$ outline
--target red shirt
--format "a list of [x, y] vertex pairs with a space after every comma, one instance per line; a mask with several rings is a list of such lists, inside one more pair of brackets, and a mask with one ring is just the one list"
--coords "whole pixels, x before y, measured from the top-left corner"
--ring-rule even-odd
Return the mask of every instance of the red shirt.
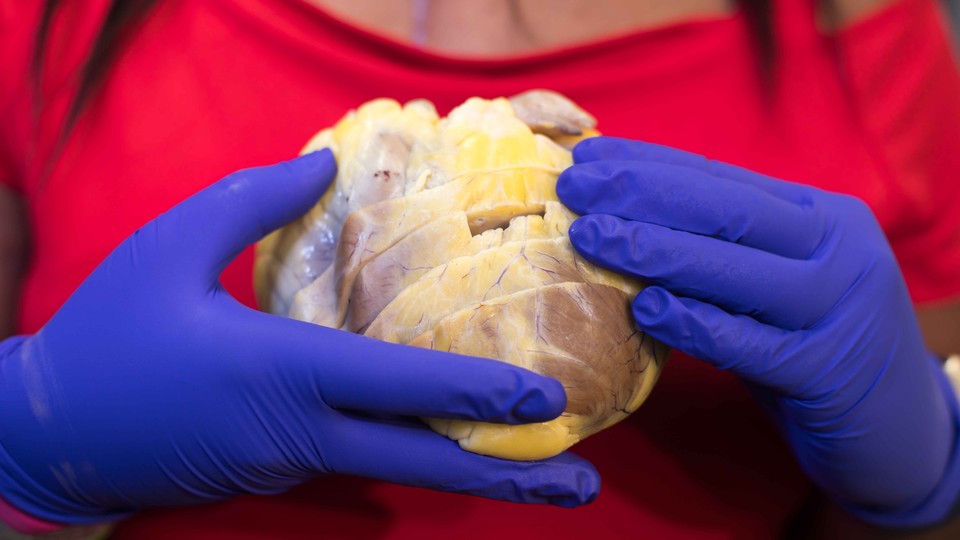
[[[27, 79], [40, 2], [0, 1], [0, 180], [22, 193], [28, 204], [33, 250], [19, 311], [19, 330], [38, 330], [93, 268], [128, 234], [166, 209], [233, 170], [288, 159], [320, 128], [333, 124], [348, 109], [374, 97], [430, 98], [442, 113], [471, 95], [500, 96], [539, 86], [563, 92], [594, 114], [603, 133], [672, 145], [777, 176], [859, 196], [869, 203], [889, 236], [915, 301], [931, 302], [960, 296], [960, 82], [934, 0], [905, 0], [829, 39], [815, 31], [812, 0], [780, 0], [777, 18], [776, 94], [765, 101], [749, 30], [743, 15], [671, 25], [572, 48], [502, 60], [465, 60], [427, 53], [357, 29], [299, 1], [263, 0], [162, 1], [128, 42], [46, 178], [42, 180], [76, 84], [76, 70], [103, 18], [105, 0], [68, 1], [55, 23], [42, 92], [48, 105], [37, 118]], [[650, 400], [630, 419], [574, 448], [597, 465], [605, 483], [596, 503], [576, 510], [516, 505], [347, 478], [322, 478], [278, 497], [243, 497], [211, 506], [147, 511], [118, 528], [117, 538], [167, 538], [472, 537], [603, 538], [766, 537], [782, 530], [811, 488], [785, 447], [736, 379], [679, 355], [671, 360]], [[253, 305], [249, 249], [222, 275], [225, 286], [241, 301]]]

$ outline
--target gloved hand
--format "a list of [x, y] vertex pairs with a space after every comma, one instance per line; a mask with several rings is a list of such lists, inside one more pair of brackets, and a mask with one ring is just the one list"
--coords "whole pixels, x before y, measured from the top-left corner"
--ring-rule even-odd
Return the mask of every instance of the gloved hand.
[[274, 494], [320, 474], [345, 473], [410, 485], [514, 501], [574, 506], [594, 498], [600, 482], [593, 466], [568, 454], [539, 463], [510, 462], [472, 454], [406, 416], [449, 417], [511, 423], [548, 420], [563, 412], [566, 397], [559, 382], [503, 363], [384, 343], [356, 335], [266, 314], [239, 305], [217, 282], [223, 267], [245, 247], [308, 209], [324, 192], [336, 172], [331, 154], [327, 150], [274, 166], [240, 171], [197, 194], [129, 236], [88, 278], [38, 334], [5, 340], [0, 351], [0, 496], [28, 514], [57, 523], [77, 524], [116, 519], [144, 507], [213, 501], [244, 493]]
[[652, 337], [719, 368], [732, 371], [753, 386], [775, 418], [807, 473], [829, 494], [862, 517], [882, 525], [909, 526], [930, 524], [946, 517], [960, 492], [960, 457], [957, 450], [958, 404], [936, 359], [925, 348], [906, 287], [888, 243], [868, 208], [857, 199], [773, 179], [666, 147], [618, 139], [600, 138], [583, 141], [574, 150], [575, 164], [561, 175], [556, 190], [565, 204], [582, 215], [569, 230], [572, 243], [587, 260], [652, 284], [635, 297], [633, 312], [639, 326]]

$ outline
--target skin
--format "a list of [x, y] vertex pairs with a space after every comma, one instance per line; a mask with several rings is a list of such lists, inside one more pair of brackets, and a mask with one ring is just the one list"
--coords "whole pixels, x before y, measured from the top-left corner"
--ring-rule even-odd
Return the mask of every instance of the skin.
[[[689, 0], [670, 2], [657, 0], [488, 0], [483, 3], [486, 17], [477, 17], [477, 2], [473, 0], [431, 1], [424, 46], [437, 52], [466, 56], [498, 56], [526, 53], [589, 41], [608, 35], [628, 32], [686, 20], [726, 16], [733, 10], [732, 3], [726, 0]], [[16, 293], [27, 256], [27, 228], [23, 202], [16, 194], [0, 186], [0, 338], [12, 334]], [[414, 31], [413, 0], [308, 0], [350, 22], [402, 41], [410, 41]], [[936, 528], [915, 535], [874, 529], [852, 519], [828, 502], [823, 503], [802, 519], [812, 535], [819, 538], [960, 538], [960, 518]], [[916, 309], [930, 349], [944, 356], [960, 350], [960, 332], [956, 331], [960, 317], [959, 299]], [[820, 12], [821, 26], [828, 31], [842, 28], [897, 0], [833, 0], [832, 7]]]
[[[665, 2], [661, 0], [491, 0], [479, 2], [468, 0], [434, 0], [429, 2], [426, 30], [427, 37], [426, 48], [442, 53], [473, 57], [515, 55], [577, 43], [687, 19], [724, 16], [733, 10], [730, 0], [690, 0]], [[377, 0], [309, 0], [315, 4], [355, 24], [402, 41], [410, 41], [414, 32], [414, 8], [416, 0], [385, 2]], [[478, 17], [480, 6], [484, 16]]]
[[[441, 53], [471, 57], [486, 57], [523, 54], [600, 39], [606, 36], [626, 33], [687, 20], [716, 18], [731, 14], [736, 9], [734, 0], [680, 0], [667, 2], [660, 0], [486, 0], [481, 3], [470, 0], [428, 0], [425, 48]], [[307, 0], [349, 22], [404, 42], [413, 42], [416, 0], [398, 0], [387, 2], [376, 0]], [[832, 0], [820, 11], [820, 24], [826, 30], [837, 30], [897, 0]], [[478, 17], [478, 8], [482, 6], [484, 17]]]
[[19, 197], [7, 188], [0, 186], [0, 339], [13, 334], [16, 297], [18, 285], [26, 259], [27, 233], [25, 214], [22, 201]]

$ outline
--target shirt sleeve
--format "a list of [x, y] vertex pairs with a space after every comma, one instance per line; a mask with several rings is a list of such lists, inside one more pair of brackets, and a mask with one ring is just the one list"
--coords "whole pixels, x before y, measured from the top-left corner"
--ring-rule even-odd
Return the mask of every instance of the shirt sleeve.
[[887, 233], [914, 301], [924, 303], [960, 298], [960, 78], [952, 51], [945, 18], [935, 0], [902, 0], [892, 6], [844, 30], [836, 36], [838, 57], [850, 88], [850, 97], [871, 148], [889, 180], [896, 216]]

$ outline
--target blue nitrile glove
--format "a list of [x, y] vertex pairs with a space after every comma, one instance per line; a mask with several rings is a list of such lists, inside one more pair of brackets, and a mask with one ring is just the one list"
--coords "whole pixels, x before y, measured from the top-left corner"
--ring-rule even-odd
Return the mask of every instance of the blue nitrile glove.
[[866, 205], [856, 199], [774, 179], [665, 147], [618, 139], [601, 138], [582, 141], [574, 150], [575, 165], [562, 174], [556, 190], [565, 204], [582, 215], [569, 230], [575, 248], [590, 261], [652, 284], [636, 297], [632, 310], [640, 327], [658, 340], [747, 380], [770, 409], [806, 471], [829, 494], [865, 519], [885, 525], [914, 526], [936, 522], [947, 516], [960, 491], [960, 456], [957, 451], [958, 404], [936, 358], [925, 348], [901, 273], [885, 237]]
[[242, 249], [306, 211], [327, 188], [336, 170], [331, 154], [326, 150], [275, 166], [239, 171], [192, 197], [131, 235], [100, 265], [36, 335], [5, 340], [0, 348], [0, 496], [28, 514], [54, 522], [75, 524], [117, 519], [143, 507], [213, 501], [244, 493], [275, 494], [320, 474], [347, 473], [409, 485], [515, 501], [573, 506], [592, 500], [600, 486], [597, 473], [588, 463], [568, 454], [537, 463], [512, 462], [472, 454], [406, 416], [449, 417], [511, 423], [548, 420], [563, 412], [566, 397], [559, 382], [500, 362], [396, 345], [263, 313], [240, 305], [217, 283], [220, 272]]

